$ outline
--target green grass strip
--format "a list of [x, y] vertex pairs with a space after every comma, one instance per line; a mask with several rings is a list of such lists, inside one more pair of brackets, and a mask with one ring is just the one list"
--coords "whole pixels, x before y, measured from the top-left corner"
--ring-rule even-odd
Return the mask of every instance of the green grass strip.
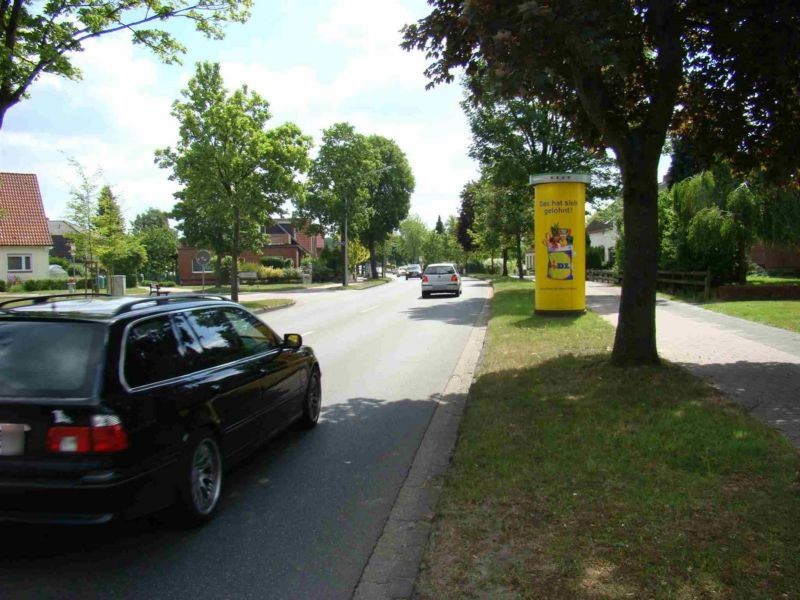
[[452, 466], [444, 488], [419, 587], [420, 598], [800, 598], [800, 457], [788, 441], [744, 412], [684, 370], [674, 367], [618, 369], [607, 364], [614, 330], [595, 314], [566, 318], [533, 316], [533, 284], [505, 280], [496, 283], [484, 360], [470, 394]]

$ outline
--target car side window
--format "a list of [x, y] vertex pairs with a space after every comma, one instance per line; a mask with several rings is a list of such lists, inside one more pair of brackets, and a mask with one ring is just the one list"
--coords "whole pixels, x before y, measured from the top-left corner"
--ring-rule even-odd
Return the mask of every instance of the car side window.
[[169, 316], [164, 315], [138, 323], [131, 328], [126, 339], [124, 370], [125, 380], [130, 387], [136, 387], [173, 378], [189, 372], [191, 366], [180, 351]]
[[202, 347], [202, 352], [197, 358], [197, 368], [208, 368], [238, 360], [249, 355], [247, 348], [223, 309], [216, 307], [188, 312], [185, 316], [186, 321]]
[[233, 309], [226, 309], [225, 314], [242, 341], [243, 346], [249, 356], [262, 353], [276, 348], [280, 344], [276, 337], [268, 327], [252, 315], [244, 311]]

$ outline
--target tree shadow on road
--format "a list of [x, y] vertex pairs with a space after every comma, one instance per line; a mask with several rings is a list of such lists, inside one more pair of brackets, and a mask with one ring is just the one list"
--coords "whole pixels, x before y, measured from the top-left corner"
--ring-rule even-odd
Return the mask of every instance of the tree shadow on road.
[[[204, 527], [188, 531], [171, 528], [162, 515], [102, 526], [59, 526], [0, 524], [0, 536], [7, 542], [0, 545], [0, 597], [26, 598], [205, 597], [262, 597], [264, 589], [291, 589], [292, 583], [314, 581], [338, 597], [330, 573], [346, 572], [356, 578], [364, 566], [336, 554], [368, 558], [437, 404], [436, 397], [390, 401], [373, 398], [352, 398], [345, 402], [323, 407], [320, 424], [310, 432], [290, 429], [226, 473], [219, 516]], [[306, 560], [312, 556], [322, 564], [308, 571]]]
[[405, 311], [411, 320], [420, 321], [437, 321], [455, 325], [473, 325], [477, 317], [487, 300], [483, 298], [458, 299], [457, 301], [446, 301], [453, 299], [439, 296], [435, 296], [429, 299], [425, 299], [425, 304], [412, 307]]

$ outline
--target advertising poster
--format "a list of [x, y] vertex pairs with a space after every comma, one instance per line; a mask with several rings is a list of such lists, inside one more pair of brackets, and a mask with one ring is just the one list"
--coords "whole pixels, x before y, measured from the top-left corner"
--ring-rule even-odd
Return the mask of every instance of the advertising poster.
[[545, 174], [531, 176], [531, 182], [534, 186], [535, 220], [535, 313], [563, 314], [580, 313], [585, 312], [585, 191], [590, 176], [583, 174]]

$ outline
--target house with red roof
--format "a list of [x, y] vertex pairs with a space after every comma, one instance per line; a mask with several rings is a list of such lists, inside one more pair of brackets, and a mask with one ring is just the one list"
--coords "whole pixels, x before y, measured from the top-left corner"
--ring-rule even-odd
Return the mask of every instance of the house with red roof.
[[53, 246], [36, 174], [0, 172], [0, 278], [5, 281], [13, 280], [44, 279], [49, 278], [49, 249]]

